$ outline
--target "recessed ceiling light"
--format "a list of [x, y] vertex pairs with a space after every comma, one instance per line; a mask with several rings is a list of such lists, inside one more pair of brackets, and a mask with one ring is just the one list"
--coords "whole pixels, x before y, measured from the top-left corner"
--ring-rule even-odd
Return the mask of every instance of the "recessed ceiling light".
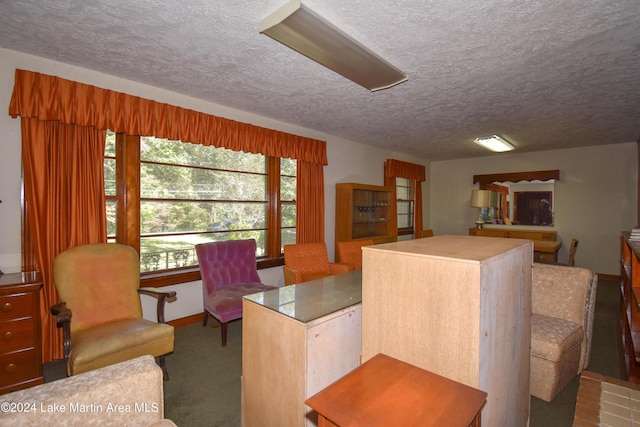
[[479, 137], [474, 140], [475, 143], [491, 151], [496, 152], [504, 152], [513, 150], [514, 146], [507, 141], [501, 137], [497, 135], [490, 135], [492, 136]]

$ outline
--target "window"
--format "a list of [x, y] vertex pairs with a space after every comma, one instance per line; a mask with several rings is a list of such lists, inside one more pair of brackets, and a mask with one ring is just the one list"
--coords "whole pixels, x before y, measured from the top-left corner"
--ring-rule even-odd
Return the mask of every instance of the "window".
[[397, 216], [398, 226], [398, 235], [409, 235], [414, 233], [414, 200], [415, 202], [414, 191], [415, 185], [413, 180], [397, 177], [396, 180]]
[[165, 139], [124, 135], [108, 132], [105, 152], [105, 181], [108, 239], [132, 246], [139, 250], [142, 273], [192, 270], [197, 264], [195, 245], [203, 242], [252, 238], [256, 240], [258, 260], [266, 265], [281, 257], [283, 244], [295, 242], [296, 227], [296, 161]]
[[514, 212], [514, 222], [521, 225], [553, 225], [552, 192], [548, 191], [523, 191], [514, 193], [516, 202]]

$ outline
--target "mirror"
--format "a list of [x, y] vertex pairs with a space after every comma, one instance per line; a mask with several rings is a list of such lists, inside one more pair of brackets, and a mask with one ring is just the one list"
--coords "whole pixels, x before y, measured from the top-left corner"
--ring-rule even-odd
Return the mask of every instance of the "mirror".
[[474, 175], [474, 183], [480, 183], [480, 189], [490, 190], [495, 193], [498, 200], [496, 208], [482, 208], [482, 214], [484, 223], [514, 225], [541, 226], [554, 226], [554, 191], [555, 181], [559, 179], [559, 169], [549, 171], [542, 171], [481, 175]]

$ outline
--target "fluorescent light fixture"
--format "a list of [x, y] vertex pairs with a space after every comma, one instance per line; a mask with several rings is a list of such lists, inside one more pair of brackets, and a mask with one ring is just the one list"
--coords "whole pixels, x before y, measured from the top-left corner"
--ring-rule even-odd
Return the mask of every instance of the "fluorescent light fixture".
[[265, 19], [260, 28], [260, 33], [264, 34], [356, 83], [372, 91], [376, 91], [389, 88], [407, 80], [407, 74], [403, 72], [346, 34], [326, 20], [301, 4], [299, 0], [293, 0], [274, 12]]
[[475, 138], [474, 142], [479, 145], [485, 148], [494, 152], [504, 152], [513, 150], [514, 146], [507, 141], [501, 137], [497, 135], [492, 135], [490, 136]]

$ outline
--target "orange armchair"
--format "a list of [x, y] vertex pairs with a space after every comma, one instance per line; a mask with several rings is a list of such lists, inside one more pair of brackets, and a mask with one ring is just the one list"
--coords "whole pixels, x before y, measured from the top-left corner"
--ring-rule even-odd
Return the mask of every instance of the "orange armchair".
[[285, 285], [289, 285], [308, 281], [328, 276], [347, 272], [353, 270], [353, 266], [342, 264], [337, 264], [329, 262], [325, 243], [304, 243], [302, 244], [292, 244], [284, 246], [284, 256], [285, 266], [283, 267], [284, 273], [284, 281]]
[[[175, 299], [176, 293], [158, 291], [152, 288], [139, 288], [140, 274], [138, 253], [129, 246], [113, 243], [99, 243], [73, 247], [57, 255], [53, 264], [54, 282], [61, 301], [51, 308], [51, 313], [56, 317], [57, 325], [63, 329], [64, 356], [67, 366], [67, 374], [71, 376], [148, 354], [153, 356], [162, 369], [164, 378], [169, 379], [163, 356], [174, 350], [174, 327], [164, 323], [164, 302]], [[143, 318], [139, 293], [151, 295], [158, 299], [157, 308], [158, 323]]]
[[418, 237], [416, 238], [423, 238], [432, 237], [434, 236], [433, 231], [432, 229], [426, 229], [418, 232]]
[[362, 240], [357, 240], [342, 242], [337, 242], [336, 249], [337, 247], [337, 261], [341, 264], [351, 265], [356, 270], [362, 269], [362, 247], [365, 246], [373, 245], [374, 241], [371, 239], [366, 239]]

